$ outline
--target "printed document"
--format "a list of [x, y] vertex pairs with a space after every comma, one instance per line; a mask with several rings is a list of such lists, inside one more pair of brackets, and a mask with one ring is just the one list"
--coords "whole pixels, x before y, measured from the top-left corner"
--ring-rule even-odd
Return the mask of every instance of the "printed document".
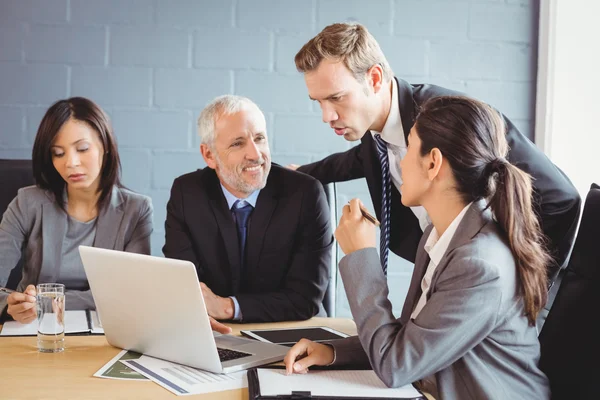
[[143, 355], [138, 360], [122, 360], [121, 362], [136, 371], [145, 376], [166, 389], [177, 395], [189, 395], [207, 393], [238, 389], [247, 387], [247, 372], [246, 370], [228, 374], [217, 374], [198, 369]]
[[92, 376], [103, 378], [121, 380], [148, 381], [148, 378], [140, 374], [123, 363], [118, 361], [126, 360], [139, 359], [142, 355], [134, 351], [122, 350]]

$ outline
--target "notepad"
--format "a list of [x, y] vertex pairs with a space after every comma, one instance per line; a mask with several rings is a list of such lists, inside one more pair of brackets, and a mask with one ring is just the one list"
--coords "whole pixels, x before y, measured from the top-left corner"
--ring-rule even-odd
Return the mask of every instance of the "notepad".
[[261, 396], [283, 396], [290, 395], [294, 392], [310, 392], [311, 396], [339, 397], [378, 398], [423, 399], [423, 395], [410, 384], [399, 388], [388, 388], [377, 376], [373, 370], [328, 370], [310, 371], [306, 374], [299, 374], [285, 375], [285, 370], [277, 369], [262, 369], [257, 370]]
[[[69, 310], [65, 312], [65, 334], [89, 333], [96, 334], [105, 334], [100, 321], [100, 320], [96, 311], [88, 310]], [[26, 336], [37, 335], [38, 327], [38, 321], [36, 320], [29, 324], [24, 324], [14, 321], [9, 321], [4, 324], [0, 336]]]

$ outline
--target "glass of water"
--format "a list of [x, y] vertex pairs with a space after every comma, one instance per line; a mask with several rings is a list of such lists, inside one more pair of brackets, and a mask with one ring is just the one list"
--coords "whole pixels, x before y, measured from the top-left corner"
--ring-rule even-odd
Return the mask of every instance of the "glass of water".
[[65, 329], [64, 325], [65, 305], [65, 289], [64, 284], [52, 283], [37, 284], [37, 302], [38, 332], [37, 336], [38, 348], [39, 352], [50, 352], [48, 353], [61, 352], [64, 350], [64, 335]]

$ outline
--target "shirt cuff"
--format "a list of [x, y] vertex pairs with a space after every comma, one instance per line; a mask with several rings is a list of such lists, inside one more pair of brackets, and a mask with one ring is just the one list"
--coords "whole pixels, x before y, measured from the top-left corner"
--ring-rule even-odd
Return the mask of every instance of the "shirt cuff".
[[229, 297], [233, 300], [234, 306], [234, 315], [233, 320], [237, 321], [241, 321], [242, 319], [242, 315], [240, 307], [236, 297], [232, 296]]
[[328, 346], [333, 349], [333, 359], [331, 363], [326, 366], [331, 366], [335, 364], [336, 358], [336, 349], [333, 345], [326, 343], [324, 344]]

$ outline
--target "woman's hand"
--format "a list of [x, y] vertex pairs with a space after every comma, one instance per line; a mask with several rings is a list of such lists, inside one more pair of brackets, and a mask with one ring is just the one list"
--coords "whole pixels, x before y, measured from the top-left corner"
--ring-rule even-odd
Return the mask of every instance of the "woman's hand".
[[334, 351], [332, 346], [313, 342], [307, 339], [302, 339], [292, 347], [287, 353], [284, 359], [287, 374], [298, 373], [306, 373], [309, 367], [314, 365], [325, 366], [331, 364], [334, 359]]
[[363, 217], [361, 210], [362, 202], [358, 199], [352, 199], [349, 204], [344, 206], [342, 210], [342, 216], [335, 232], [335, 236], [342, 250], [346, 255], [361, 249], [371, 247], [375, 247], [375, 225]]
[[32, 322], [37, 318], [36, 301], [36, 289], [34, 285], [29, 285], [23, 293], [18, 292], [14, 292], [9, 295], [7, 299], [8, 308], [7, 309], [7, 313], [16, 321], [24, 324], [28, 324]]

